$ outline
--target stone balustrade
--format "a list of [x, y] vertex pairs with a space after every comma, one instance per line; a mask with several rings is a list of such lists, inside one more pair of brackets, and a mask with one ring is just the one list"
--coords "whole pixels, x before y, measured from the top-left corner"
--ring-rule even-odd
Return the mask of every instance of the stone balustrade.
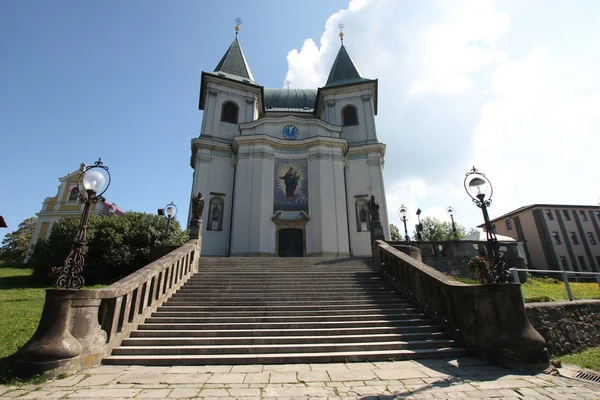
[[374, 260], [384, 277], [435, 320], [446, 327], [450, 332], [476, 355], [496, 364], [512, 368], [529, 367], [548, 367], [548, 355], [544, 339], [532, 326], [527, 317], [520, 290], [520, 286], [516, 284], [490, 285], [474, 285], [464, 284], [420, 262], [420, 249], [411, 246], [391, 245], [379, 239], [374, 245]]
[[188, 241], [182, 246], [106, 288], [90, 290], [50, 289], [46, 290], [46, 299], [40, 323], [37, 330], [29, 342], [24, 345], [14, 357], [12, 365], [14, 373], [18, 376], [27, 376], [38, 374], [53, 376], [63, 373], [71, 373], [97, 365], [133, 330], [189, 278], [197, 270], [200, 254], [201, 238]]

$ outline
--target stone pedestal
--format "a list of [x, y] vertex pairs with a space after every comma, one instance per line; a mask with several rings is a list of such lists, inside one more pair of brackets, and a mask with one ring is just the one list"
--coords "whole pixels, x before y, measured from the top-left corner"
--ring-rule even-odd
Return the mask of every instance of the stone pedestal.
[[192, 219], [189, 226], [190, 232], [190, 239], [199, 239], [202, 233], [202, 219], [198, 218], [199, 219]]
[[12, 367], [16, 376], [30, 376], [43, 373], [46, 377], [54, 377], [63, 373], [74, 373], [80, 369], [80, 358], [82, 351], [82, 345], [70, 334], [70, 325], [72, 308], [70, 295], [78, 290], [63, 289], [59, 290], [50, 289], [46, 290], [46, 301], [38, 328], [30, 341], [23, 346], [16, 355]]

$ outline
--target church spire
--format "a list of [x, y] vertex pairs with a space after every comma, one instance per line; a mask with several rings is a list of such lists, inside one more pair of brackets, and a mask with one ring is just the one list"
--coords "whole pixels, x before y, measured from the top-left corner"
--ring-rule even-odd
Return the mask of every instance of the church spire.
[[242, 21], [239, 17], [235, 19], [236, 24], [235, 29], [236, 37], [218, 64], [214, 71], [217, 73], [222, 73], [230, 75], [235, 79], [247, 79], [254, 82], [254, 78], [251, 72], [238, 40], [238, 35]]
[[369, 79], [363, 78], [357, 67], [347, 51], [343, 43], [344, 34], [342, 30], [344, 26], [341, 24], [339, 25], [340, 31], [341, 46], [332, 67], [325, 87], [342, 85], [366, 81], [370, 81]]

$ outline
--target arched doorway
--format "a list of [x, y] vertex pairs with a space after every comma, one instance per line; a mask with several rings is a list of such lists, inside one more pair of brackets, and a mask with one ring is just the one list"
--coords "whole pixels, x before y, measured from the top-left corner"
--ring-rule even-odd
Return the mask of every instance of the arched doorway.
[[285, 228], [283, 229], [279, 229], [278, 234], [278, 257], [304, 257], [304, 233], [302, 229], [290, 228]]

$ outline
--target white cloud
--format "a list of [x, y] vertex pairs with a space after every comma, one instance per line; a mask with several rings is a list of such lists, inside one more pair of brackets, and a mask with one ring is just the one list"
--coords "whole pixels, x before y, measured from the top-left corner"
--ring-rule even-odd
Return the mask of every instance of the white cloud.
[[[596, 154], [600, 144], [600, 71], [596, 67], [600, 58], [596, 44], [580, 41], [581, 31], [589, 37], [600, 37], [600, 27], [571, 24], [559, 33], [540, 24], [552, 10], [518, 2], [518, 12], [511, 13], [510, 2], [501, 3], [505, 10], [491, 0], [437, 0], [413, 2], [356, 0], [328, 19], [318, 45], [308, 38], [300, 49], [288, 53], [289, 70], [287, 75], [292, 87], [316, 88], [324, 84], [339, 47], [337, 23], [345, 24], [345, 46], [365, 76], [379, 79], [379, 115], [377, 119], [378, 138], [388, 146], [385, 167], [388, 211], [391, 222], [398, 223], [397, 210], [402, 203], [414, 212], [419, 206], [425, 214], [443, 218], [448, 204], [457, 209], [457, 222], [471, 226], [481, 223], [481, 214], [463, 190], [464, 173], [474, 164], [488, 175], [495, 188], [494, 202], [489, 214], [493, 217], [525, 204], [539, 203], [595, 204], [600, 194], [600, 183], [596, 183]], [[560, 15], [566, 20], [578, 21], [581, 14], [592, 12], [589, 4], [563, 9], [573, 15]], [[535, 37], [528, 32], [543, 32]]]

